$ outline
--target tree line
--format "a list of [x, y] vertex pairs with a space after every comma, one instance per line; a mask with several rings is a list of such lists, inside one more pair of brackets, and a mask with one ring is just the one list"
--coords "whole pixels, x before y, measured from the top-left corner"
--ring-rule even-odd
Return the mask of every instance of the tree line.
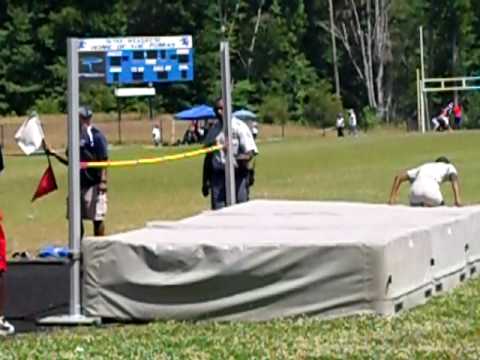
[[[35, 0], [3, 0], [0, 4], [0, 115], [24, 114], [33, 109], [46, 113], [63, 112], [66, 108], [66, 37], [104, 37], [189, 34], [193, 36], [195, 51], [195, 80], [190, 83], [158, 84], [154, 105], [158, 111], [176, 112], [194, 104], [211, 103], [220, 93], [219, 41], [225, 38], [230, 41], [231, 51], [234, 105], [260, 111], [268, 121], [297, 121], [322, 126], [330, 125], [338, 112], [345, 108], [354, 108], [366, 124], [377, 121], [397, 121], [411, 118], [416, 108], [416, 70], [420, 65], [418, 28], [422, 25], [424, 29], [426, 76], [472, 76], [477, 74], [480, 63], [480, 49], [478, 43], [480, 32], [480, 2], [473, 0], [224, 0], [169, 1], [115, 0], [107, 2], [88, 0], [54, 0], [46, 2]], [[431, 112], [456, 95], [465, 106], [468, 124], [473, 127], [480, 126], [480, 95], [473, 92], [458, 94], [435, 94], [429, 101]], [[95, 110], [108, 112], [116, 110], [116, 102], [111, 89], [102, 84], [92, 82], [82, 84], [82, 101], [91, 103]], [[129, 100], [126, 105], [132, 110], [145, 111], [146, 104], [138, 100]]]

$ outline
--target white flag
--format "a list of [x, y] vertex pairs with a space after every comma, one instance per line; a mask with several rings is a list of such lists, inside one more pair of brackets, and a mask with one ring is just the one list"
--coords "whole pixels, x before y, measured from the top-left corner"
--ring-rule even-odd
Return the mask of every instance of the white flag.
[[41, 148], [44, 137], [44, 134], [41, 125], [40, 120], [37, 114], [33, 113], [21, 126], [17, 131], [15, 135], [15, 139], [18, 145], [25, 154], [29, 155]]

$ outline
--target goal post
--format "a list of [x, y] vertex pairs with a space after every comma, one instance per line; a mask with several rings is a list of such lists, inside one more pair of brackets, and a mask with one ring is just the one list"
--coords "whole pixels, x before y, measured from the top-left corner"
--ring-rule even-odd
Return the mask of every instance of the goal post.
[[427, 119], [426, 114], [425, 103], [428, 98], [428, 94], [432, 93], [445, 92], [465, 91], [480, 90], [480, 76], [442, 77], [418, 79], [417, 75], [417, 106], [420, 110], [420, 130], [424, 133], [430, 119]]

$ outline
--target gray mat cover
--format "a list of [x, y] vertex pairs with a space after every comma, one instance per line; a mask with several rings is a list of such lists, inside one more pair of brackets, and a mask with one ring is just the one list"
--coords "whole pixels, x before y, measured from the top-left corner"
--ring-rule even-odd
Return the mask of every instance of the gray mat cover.
[[437, 282], [464, 270], [467, 264], [480, 259], [479, 219], [480, 207], [422, 209], [388, 205], [329, 202], [269, 201], [259, 200], [215, 212], [208, 212], [176, 222], [154, 222], [141, 229], [97, 239], [89, 237], [83, 241], [84, 267], [84, 306], [88, 315], [126, 320], [141, 319], [184, 319], [261, 320], [305, 314], [339, 315], [360, 312], [387, 314], [425, 302]]

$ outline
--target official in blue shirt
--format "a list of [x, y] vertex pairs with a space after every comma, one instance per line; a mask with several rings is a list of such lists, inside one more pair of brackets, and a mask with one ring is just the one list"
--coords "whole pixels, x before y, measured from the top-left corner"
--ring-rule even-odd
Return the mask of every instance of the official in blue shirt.
[[[107, 173], [106, 168], [81, 168], [80, 173], [81, 199], [81, 209], [82, 219], [93, 220], [94, 232], [94, 236], [105, 236], [105, 230], [104, 220], [107, 212]], [[93, 111], [88, 107], [82, 105], [79, 109], [79, 118], [81, 127], [80, 144], [80, 162], [104, 161], [108, 159], [108, 144], [106, 139], [102, 132], [92, 124]], [[46, 146], [48, 152], [54, 156], [63, 164], [68, 165], [68, 159], [60, 155]], [[82, 223], [82, 237], [84, 231]]]

